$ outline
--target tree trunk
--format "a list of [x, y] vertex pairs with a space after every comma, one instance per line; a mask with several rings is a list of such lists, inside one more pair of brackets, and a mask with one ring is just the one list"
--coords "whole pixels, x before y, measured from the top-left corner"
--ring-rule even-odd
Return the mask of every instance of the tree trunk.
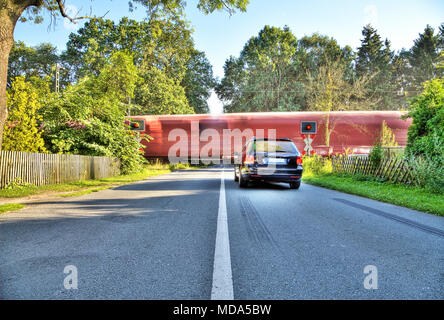
[[330, 145], [330, 112], [329, 110], [326, 117], [325, 128], [325, 145], [329, 147]]
[[13, 42], [13, 34], [14, 26], [9, 18], [10, 17], [5, 17], [4, 10], [0, 10], [0, 19], [1, 23], [0, 28], [0, 151], [2, 145], [3, 131], [4, 125], [7, 119], [8, 112], [6, 102], [6, 87], [7, 79], [8, 59], [9, 55]]
[[15, 1], [17, 0], [0, 0], [0, 151], [2, 147], [3, 130], [8, 114], [6, 96], [8, 61], [10, 51], [14, 42], [13, 35], [15, 25], [25, 9], [30, 6], [38, 6], [42, 4], [41, 0]]

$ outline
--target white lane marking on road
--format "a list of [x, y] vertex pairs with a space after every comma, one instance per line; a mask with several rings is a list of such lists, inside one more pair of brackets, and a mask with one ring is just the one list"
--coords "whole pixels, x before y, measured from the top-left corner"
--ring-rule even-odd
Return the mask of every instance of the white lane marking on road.
[[217, 224], [217, 229], [214, 260], [213, 276], [213, 280], [211, 296], [212, 300], [234, 300], [231, 263], [230, 250], [227, 215], [224, 176], [224, 169], [222, 169], [221, 178], [219, 205]]

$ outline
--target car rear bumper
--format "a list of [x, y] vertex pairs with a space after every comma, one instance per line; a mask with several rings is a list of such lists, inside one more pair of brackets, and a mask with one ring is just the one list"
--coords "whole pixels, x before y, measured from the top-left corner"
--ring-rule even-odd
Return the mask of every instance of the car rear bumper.
[[288, 182], [288, 183], [292, 182], [296, 182], [301, 180], [301, 176], [278, 175], [248, 175], [244, 178], [249, 181], [265, 181], [284, 182]]
[[245, 168], [242, 172], [242, 178], [249, 181], [264, 181], [287, 182], [296, 182], [301, 180], [302, 176], [302, 167], [298, 167], [297, 169], [277, 169], [273, 171], [268, 170], [259, 168], [260, 169], [254, 168]]

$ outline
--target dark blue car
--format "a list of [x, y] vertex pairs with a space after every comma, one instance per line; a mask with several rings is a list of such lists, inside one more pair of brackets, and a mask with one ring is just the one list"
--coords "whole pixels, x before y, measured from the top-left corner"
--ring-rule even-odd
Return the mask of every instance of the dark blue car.
[[272, 140], [265, 138], [253, 138], [244, 145], [241, 153], [235, 153], [234, 156], [235, 165], [234, 180], [239, 183], [239, 187], [247, 187], [249, 182], [260, 181], [272, 181], [289, 183], [291, 189], [299, 189], [303, 171], [301, 155], [294, 143], [290, 139], [284, 138]]

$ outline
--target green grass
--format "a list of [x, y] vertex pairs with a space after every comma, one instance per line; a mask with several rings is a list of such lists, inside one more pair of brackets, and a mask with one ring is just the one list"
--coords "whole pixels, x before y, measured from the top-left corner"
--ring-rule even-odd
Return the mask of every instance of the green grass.
[[33, 195], [46, 194], [55, 194], [59, 197], [67, 197], [78, 196], [111, 188], [119, 185], [136, 182], [147, 178], [153, 176], [169, 173], [176, 170], [201, 168], [200, 167], [183, 164], [172, 165], [156, 161], [147, 165], [139, 172], [127, 175], [123, 175], [97, 180], [88, 180], [75, 182], [71, 183], [51, 185], [46, 185], [37, 187], [33, 185], [29, 185], [10, 189], [0, 189], [0, 198], [20, 198]]
[[11, 204], [6, 204], [0, 205], [0, 214], [10, 211], [13, 211], [21, 209], [25, 207], [23, 204], [13, 203]]
[[359, 181], [351, 177], [328, 174], [315, 175], [311, 173], [304, 174], [303, 181], [310, 184], [336, 190], [377, 200], [421, 211], [427, 212], [441, 216], [444, 216], [444, 197], [439, 194], [433, 193], [423, 188], [383, 182], [371, 181]]

